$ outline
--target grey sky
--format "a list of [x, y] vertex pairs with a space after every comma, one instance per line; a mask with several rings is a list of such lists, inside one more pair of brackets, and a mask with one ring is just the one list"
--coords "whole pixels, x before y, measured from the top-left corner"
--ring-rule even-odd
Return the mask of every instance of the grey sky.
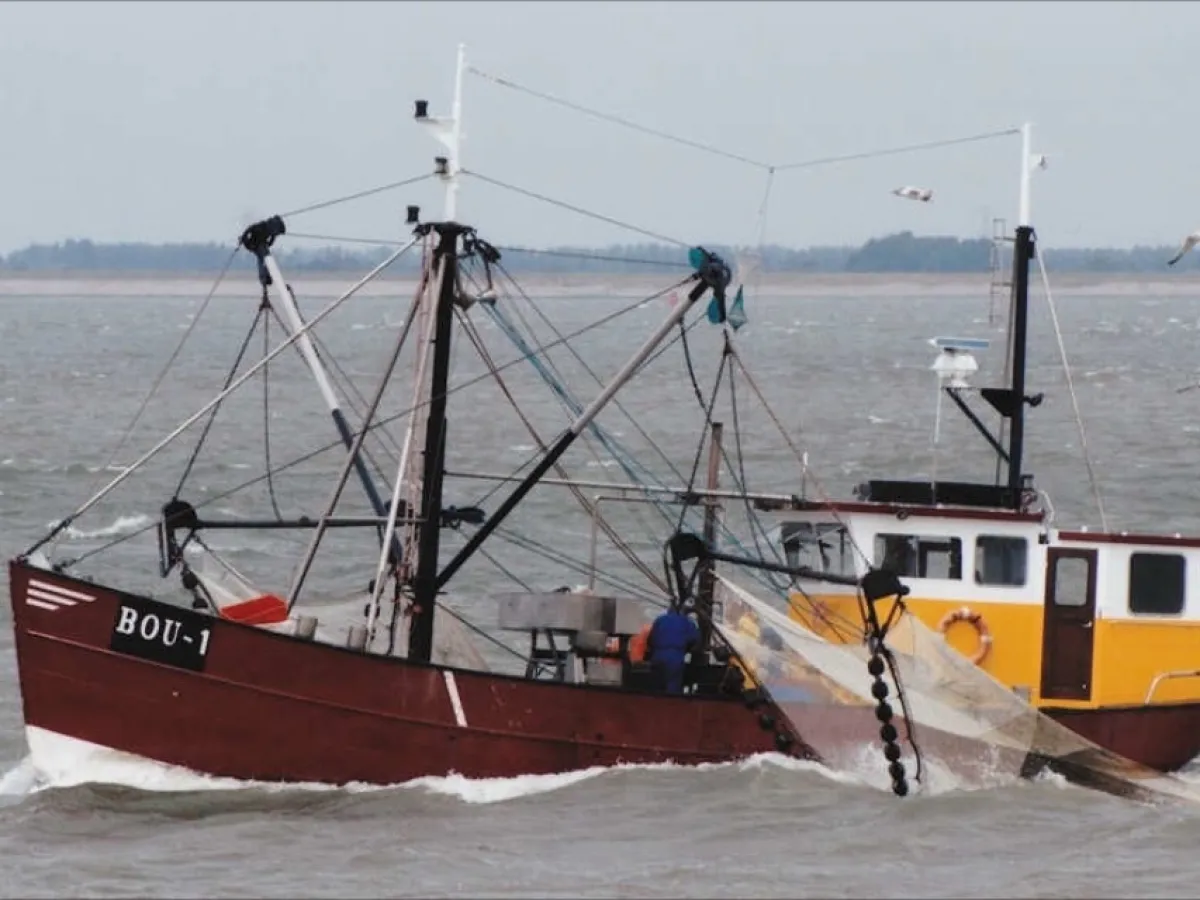
[[[412, 100], [427, 97], [433, 113], [448, 112], [456, 43], [465, 41], [471, 64], [539, 90], [775, 164], [984, 132], [1034, 121], [1034, 149], [1051, 155], [1050, 167], [1034, 180], [1034, 220], [1047, 246], [1170, 244], [1200, 225], [1200, 169], [1192, 159], [1200, 140], [1190, 87], [1200, 23], [1200, 4], [1135, 2], [750, 3], [738, 2], [0, 3], [1, 251], [66, 237], [160, 241], [224, 239], [255, 217], [427, 171], [438, 146], [411, 121]], [[627, 131], [469, 76], [466, 85], [465, 167], [682, 240], [752, 243], [765, 177], [759, 170]], [[766, 239], [790, 245], [853, 243], [907, 227], [919, 233], [979, 234], [990, 215], [1015, 217], [1019, 137], [779, 174], [772, 192]], [[497, 244], [637, 242], [638, 236], [467, 179], [459, 214]], [[405, 202], [419, 202], [432, 219], [441, 205], [436, 185], [428, 184], [292, 221], [293, 230], [374, 237], [399, 237]], [[935, 189], [930, 205], [900, 200], [888, 191], [906, 183]]]

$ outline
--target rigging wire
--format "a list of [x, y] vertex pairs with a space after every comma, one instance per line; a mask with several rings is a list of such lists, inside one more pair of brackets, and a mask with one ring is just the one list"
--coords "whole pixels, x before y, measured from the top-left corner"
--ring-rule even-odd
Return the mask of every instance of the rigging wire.
[[380, 247], [395, 247], [404, 246], [406, 242], [397, 240], [393, 238], [375, 238], [307, 233], [287, 232], [289, 238], [342, 243], [365, 244]]
[[[623, 553], [630, 562], [652, 581], [656, 580], [653, 573], [620, 538], [605, 519], [599, 515], [598, 510], [589, 502], [577, 486], [571, 486], [571, 492], [584, 509], [591, 515], [618, 549]], [[522, 410], [503, 379], [497, 374], [496, 382], [536, 443], [541, 453], [545, 453], [548, 447], [537, 431], [535, 427]], [[494, 369], [494, 362], [480, 334], [466, 315], [460, 311], [456, 310], [472, 343], [489, 369]], [[569, 475], [560, 462], [555, 464], [555, 471], [565, 480], [569, 480]], [[594, 456], [600, 458], [590, 441], [586, 441]], [[494, 311], [494, 306], [489, 304], [487, 308]]]
[[[707, 402], [705, 401], [697, 381], [686, 336], [681, 330], [681, 339], [689, 377], [696, 397], [704, 413], [704, 425], [686, 485], [689, 493], [693, 492], [707, 436], [712, 424], [712, 412], [715, 406], [721, 382], [727, 366], [728, 354], [723, 351], [714, 380], [712, 391]], [[684, 507], [675, 526], [677, 532], [682, 529], [688, 508]]]
[[[542, 92], [486, 72], [474, 67], [469, 67], [472, 73], [494, 83], [614, 124], [767, 170], [767, 177], [762, 201], [759, 208], [758, 243], [760, 250], [765, 238], [767, 212], [776, 174], [782, 171], [792, 171], [845, 162], [872, 159], [995, 139], [1020, 134], [1020, 128], [1007, 128], [975, 134], [895, 146], [862, 152], [829, 156], [779, 164], [770, 164], [642, 125], [638, 123]], [[803, 470], [811, 477], [803, 458], [798, 454]], [[794, 448], [786, 430], [779, 426], [790, 446]], [[768, 405], [771, 416], [780, 424]], [[866, 557], [856, 545], [854, 550]]]
[[[691, 323], [681, 329], [681, 333], [674, 335], [670, 340], [666, 342], [648, 358], [637, 371], [640, 375], [649, 365], [686, 337], [696, 327], [706, 320], [704, 316], [693, 318]], [[682, 474], [675, 470], [675, 474], [679, 475], [682, 481]]]
[[1082, 452], [1091, 488], [1096, 502], [1102, 530], [1107, 531], [1108, 525], [1103, 502], [1088, 446], [1086, 432], [1070, 367], [1044, 260], [1044, 251], [1039, 250], [1036, 254], [1059, 351], [1070, 398], [1080, 438]]
[[[191, 473], [223, 402], [223, 400], [213, 405], [206, 422], [195, 444], [172, 496], [178, 497], [187, 479]], [[255, 312], [255, 316], [222, 386], [221, 393], [227, 391], [234, 380], [260, 322], [266, 319], [265, 310], [270, 307], [260, 305]], [[267, 363], [262, 363], [264, 369]]]
[[[739, 370], [783, 437], [786, 444], [802, 467], [807, 479], [811, 481], [820, 500], [827, 505], [825, 511], [839, 526], [852, 551], [869, 567], [871, 560], [854, 538], [841, 512], [834, 506], [828, 494], [824, 491], [820, 479], [812, 475], [802, 453], [793, 441], [747, 368], [737, 349], [733, 346], [732, 354]], [[808, 606], [807, 610], [801, 607], [795, 597], [772, 586], [781, 595], [790, 608], [799, 613], [812, 615], [824, 622], [842, 639], [846, 640], [846, 634], [839, 625], [844, 627], [850, 633], [856, 632], [862, 624], [819, 603], [802, 590], [797, 589]], [[744, 483], [738, 483], [738, 489], [744, 493], [748, 490]], [[758, 516], [753, 514], [753, 520], [758, 520]]]
[[[344, 397], [350, 409], [361, 418], [369, 404], [362, 392], [329, 351], [324, 342], [314, 334], [313, 342], [322, 356], [322, 360], [329, 363], [336, 376], [337, 383], [343, 386], [345, 391]], [[381, 428], [378, 433], [380, 449], [393, 468], [398, 464], [398, 454], [400, 450], [395, 436], [385, 428]], [[374, 474], [385, 484], [389, 484], [390, 480], [383, 467], [375, 458], [370, 448], [364, 444], [361, 451], [374, 470]]]
[[[685, 327], [680, 322], [680, 333], [667, 346], [671, 346], [677, 341], [682, 341], [684, 345], [684, 352], [694, 391], [703, 411], [705, 406], [702, 394], [696, 381], [694, 370], [692, 366], [690, 353], [686, 340], [686, 335], [694, 325], [703, 320], [703, 317], [697, 317], [690, 326]], [[637, 473], [631, 470], [630, 466], [625, 462], [624, 457], [633, 457], [619, 449], [619, 444], [610, 438], [607, 447], [624, 469], [630, 480], [636, 483], [643, 483]], [[665, 501], [651, 503], [655, 507], [669, 524], [673, 524], [677, 531], [681, 529], [688, 515], [695, 511], [691, 508], [685, 505], [682, 510], [678, 524], [673, 522], [673, 518], [667, 511]], [[626, 413], [633, 425], [648, 441], [653, 448], [658, 451], [674, 475], [682, 482], [683, 476], [657, 444], [646, 434], [638, 422]], [[735, 534], [722, 522], [718, 526], [724, 537], [740, 549], [745, 549]], [[771, 590], [779, 590], [773, 582], [764, 579], [763, 574], [755, 572], [754, 577]], [[698, 459], [693, 467], [690, 483], [694, 483], [698, 467]], [[647, 364], [664, 351], [665, 347], [646, 361]], [[720, 382], [720, 372], [718, 372], [717, 383], [714, 387], [714, 403], [715, 401], [715, 392]], [[658, 481], [652, 474], [647, 471], [647, 475], [654, 481]], [[493, 493], [498, 489], [497, 485], [488, 493]], [[702, 453], [703, 442], [697, 452]], [[581, 363], [587, 368], [587, 363], [580, 359]], [[590, 373], [599, 380], [597, 376], [589, 369]], [[726, 453], [726, 461], [728, 465], [728, 458]], [[532, 304], [536, 310], [536, 304]]]
[[[342, 395], [349, 408], [360, 417], [368, 404], [357, 386], [340, 365], [334, 355], [330, 353], [318, 333], [314, 329], [309, 336], [323, 362], [328, 362], [333, 370], [335, 382], [349, 389]], [[365, 443], [360, 450], [367, 463], [373, 470], [373, 474], [385, 484], [390, 483], [384, 470]], [[395, 439], [385, 427], [378, 432], [383, 436], [380, 441], [383, 451], [388, 457], [389, 462], [395, 459], [384, 442], [383, 437], [395, 443]], [[269, 306], [270, 315], [274, 317], [286, 336], [289, 330], [288, 326], [283, 320], [273, 306]], [[266, 474], [267, 482], [273, 505], [275, 501], [268, 449], [268, 466]], [[299, 309], [295, 293], [288, 284], [286, 288]], [[269, 349], [264, 332], [264, 358], [268, 355]], [[270, 319], [264, 318], [264, 330]], [[264, 365], [264, 376], [269, 365]], [[303, 357], [297, 346], [297, 351], [303, 361]], [[264, 408], [264, 413], [269, 415], [269, 411]], [[356, 405], [355, 398], [361, 406]]]
[[[612, 401], [613, 407], [625, 417], [639, 434], [667, 465], [673, 475], [682, 482], [682, 475], [659, 446], [628, 411], [618, 398], [614, 397]], [[640, 479], [630, 471], [630, 464], [637, 462], [634, 457], [624, 451], [616, 440], [604, 433], [598, 422], [594, 422], [589, 430], [599, 435], [604, 434], [601, 442], [633, 480], [640, 483]], [[504, 277], [514, 286], [521, 297], [556, 337], [562, 333], [500, 262], [497, 267]], [[564, 346], [590, 377], [603, 388], [604, 382], [571, 343], [567, 342]], [[522, 320], [530, 334], [536, 338], [532, 329], [521, 314], [519, 308], [514, 305], [514, 310]], [[641, 467], [646, 476], [654, 481], [659, 481], [647, 468]], [[650, 358], [636, 371], [641, 372]], [[665, 518], [670, 522], [670, 517], [660, 509]], [[639, 509], [634, 516], [642, 519]], [[546, 354], [547, 363], [554, 366]], [[556, 373], [561, 380], [563, 376], [555, 369]]]
[[[738, 467], [736, 477], [742, 493], [746, 493], [748, 486], [748, 480], [746, 476], [745, 463], [734, 375], [731, 367], [729, 382], [729, 391], [736, 457]], [[770, 541], [759, 516], [755, 514], [752, 504], [748, 496], [744, 496], [745, 508], [755, 551], [761, 558], [766, 558], [759, 543], [760, 534], [774, 553], [776, 560], [782, 562], [780, 548]], [[774, 573], [765, 573], [772, 584], [777, 584]], [[786, 584], [781, 587], [777, 586], [777, 590], [782, 591], [786, 590]], [[729, 336], [727, 331], [725, 337], [728, 345]], [[727, 351], [732, 355], [732, 350]]]
[[[510, 543], [573, 571], [586, 575], [592, 570], [586, 561], [572, 557], [564, 552], [538, 540], [511, 530], [506, 527], [499, 527], [493, 534]], [[661, 604], [662, 600], [647, 592], [643, 586], [622, 577], [604, 572], [596, 571], [596, 581], [627, 592], [631, 595], [647, 602]]]
[[496, 246], [497, 250], [507, 253], [525, 254], [586, 260], [625, 263], [660, 267], [665, 268], [676, 268], [691, 269], [690, 264], [682, 262], [675, 262], [667, 260], [655, 260], [590, 253], [579, 251]]
[[[487, 490], [474, 504], [478, 506], [483, 506], [498, 492], [504, 487], [505, 481], [498, 481], [495, 485]], [[639, 373], [681, 339], [676, 335], [653, 355], [637, 370]], [[512, 471], [508, 478], [515, 478], [539, 458], [539, 452], [534, 452]], [[697, 318], [685, 330], [689, 332], [704, 319]], [[682, 483], [682, 474], [677, 472], [678, 476]], [[667, 458], [668, 465], [673, 465]]]
[[768, 170], [764, 186], [764, 192], [760, 204], [757, 216], [756, 243], [760, 253], [765, 241], [769, 203], [775, 180], [776, 169], [773, 165]]
[[646, 236], [658, 241], [690, 249], [689, 243], [598, 213], [547, 196], [464, 168], [460, 170], [462, 174], [471, 176], [481, 181], [572, 212]]
[[[682, 473], [676, 468], [663, 450], [650, 436], [636, 419], [615, 396], [612, 402], [614, 408], [621, 412], [637, 432], [658, 455], [674, 475], [682, 481]], [[499, 262], [496, 266], [517, 290], [519, 294], [555, 336], [561, 336], [561, 332], [534, 301], [531, 297]], [[604, 386], [603, 380], [569, 341], [564, 346], [590, 377], [600, 386]], [[653, 359], [666, 349], [674, 344], [677, 337], [646, 359], [634, 374], [640, 374]], [[699, 317], [683, 330], [689, 330], [701, 321]], [[533, 334], [532, 329], [526, 323], [526, 328]], [[519, 317], [520, 311], [514, 307]]]
[[577, 112], [675, 143], [725, 158], [760, 168], [768, 168], [767, 164], [757, 160], [721, 149], [711, 145], [645, 126], [628, 119], [587, 107], [519, 84], [508, 79], [493, 75], [469, 65], [468, 71], [486, 80], [548, 102], [562, 106]]
[[[1010, 136], [1021, 133], [1019, 128], [1009, 128], [977, 134], [896, 146], [858, 153], [822, 157], [806, 160], [773, 165], [662, 131], [549, 94], [488, 73], [471, 66], [470, 72], [494, 83], [592, 117], [606, 121], [662, 139], [767, 170], [767, 177], [758, 217], [757, 244], [760, 252], [765, 239], [768, 206], [777, 172], [805, 169], [845, 162], [864, 160], [952, 146]], [[800, 462], [806, 477], [811, 477], [811, 473], [802, 455], [796, 449], [790, 437], [749, 376], [739, 358], [738, 363], [773, 420]], [[685, 352], [694, 389], [699, 394], [684, 339]], [[739, 447], [739, 460], [742, 470], [741, 489], [745, 491], [744, 466]], [[759, 519], [748, 509], [752, 531]], [[851, 538], [851, 546], [862, 558], [867, 558]], [[556, 202], [517, 188], [519, 192], [558, 204]], [[735, 430], [740, 445], [740, 433], [735, 423]], [[845, 523], [841, 522], [844, 532], [849, 536]], [[814, 479], [817, 490], [821, 490], [819, 482]], [[758, 550], [758, 538], [755, 533], [755, 545]], [[722, 450], [728, 464], [727, 454]], [[780, 551], [775, 547], [776, 557]], [[658, 239], [662, 236], [649, 235]], [[633, 229], [645, 234], [641, 229]]]
[[[635, 257], [592, 253], [579, 250], [522, 247], [512, 246], [497, 246], [494, 248], [504, 253], [522, 254], [571, 259], [623, 263], [670, 269], [691, 269], [689, 263]], [[330, 242], [367, 245], [379, 247], [400, 246], [404, 243], [395, 239], [308, 233], [297, 233], [289, 232], [288, 236], [292, 238]]]
[[66, 517], [57, 521], [51, 526], [50, 531], [26, 550], [24, 556], [34, 553], [57, 536], [126, 480], [209, 412], [220, 406], [224, 399], [247, 382], [263, 364], [283, 352], [291, 344], [309, 331], [372, 280], [377, 277], [406, 252], [404, 247], [376, 266], [303, 327], [294, 335], [274, 349], [269, 356], [255, 364], [240, 377], [172, 430], [166, 437], [162, 439]]
[[[705, 435], [711, 425], [713, 410], [724, 371], [732, 352], [727, 328], [724, 333], [724, 345], [711, 398], [706, 404], [696, 378], [689, 346], [685, 336], [681, 334], [681, 339], [686, 367], [695, 397], [705, 417]], [[737, 489], [744, 494], [748, 490], [743, 467], [740, 479], [729, 459], [727, 450], [722, 446], [720, 455], [733, 476]], [[783, 593], [772, 573], [756, 571], [751, 576], [774, 592]], [[689, 492], [694, 485], [704, 445], [704, 435], [702, 435], [694, 460], [688, 485]], [[754, 527], [757, 520], [746, 497], [748, 518], [755, 544], [755, 550], [759, 557], [763, 556]], [[740, 433], [735, 404], [733, 425], [740, 459]], [[739, 539], [722, 522], [721, 526], [739, 549], [745, 550]], [[677, 531], [682, 529], [687, 511], [686, 508], [676, 527]], [[730, 371], [731, 392], [732, 394], [732, 371]]]
[[[177, 360], [187, 342], [207, 310], [214, 296], [227, 275], [240, 248], [236, 244], [228, 256], [201, 303], [200, 307], [191, 319], [179, 341], [155, 379], [111, 454], [100, 472], [109, 471], [128, 442], [150, 403], [170, 370]], [[93, 481], [93, 487], [88, 491], [89, 496], [95, 492], [96, 486], [101, 482], [99, 478]], [[54, 540], [48, 549], [52, 551], [59, 541]]]
[[[335, 355], [331, 353], [320, 335], [314, 329], [309, 335], [323, 363], [328, 363], [334, 374], [334, 379], [345, 388], [344, 399], [352, 411], [361, 416], [369, 404], [362, 392], [340, 363]], [[392, 447], [382, 446], [389, 462], [396, 462], [396, 457], [390, 454], [392, 449], [399, 453], [399, 445], [394, 435], [386, 428], [382, 428], [380, 443], [383, 444], [385, 437]], [[382, 468], [373, 458], [368, 447], [364, 446], [361, 451], [375, 469], [375, 473], [383, 482], [387, 480]], [[286, 335], [289, 327], [272, 307], [271, 311]], [[286, 287], [299, 311], [299, 299], [289, 283]]]
[[[766, 411], [802, 469], [805, 479], [813, 484], [817, 496], [823, 503], [832, 504], [831, 495], [826, 492], [820, 479], [812, 473], [811, 467], [805, 461], [803, 453], [793, 440], [761, 390], [737, 348], [734, 340], [731, 336], [730, 341], [734, 358], [739, 370], [745, 376], [747, 383]], [[842, 514], [831, 505], [828, 511], [832, 518], [845, 530], [853, 548], [863, 562], [869, 564], [871, 559], [853, 539]]]
[[[270, 446], [270, 421], [271, 417], [270, 402], [269, 362], [262, 367], [263, 381], [263, 440], [265, 472], [267, 476], [266, 480], [270, 502], [277, 521], [283, 519], [277, 500], [272, 473]], [[263, 358], [267, 357], [270, 351], [270, 319], [269, 315], [263, 315]]]
[[[645, 298], [640, 299], [597, 320], [554, 340], [536, 347], [533, 352], [540, 353], [594, 330], [637, 310], [645, 303], [662, 297], [693, 280], [690, 276]], [[75, 564], [158, 527], [158, 522], [152, 522], [134, 531], [117, 537], [108, 543], [78, 556], [63, 564], [63, 568]], [[194, 504], [194, 509], [198, 510], [228, 497], [264, 480], [266, 475], [258, 475]], [[339, 438], [289, 461], [276, 469], [276, 475], [332, 450], [345, 446]], [[382, 417], [368, 427], [371, 431], [407, 417], [432, 402], [429, 397], [411, 406], [387, 417]], [[492, 373], [485, 372], [448, 388], [444, 395], [448, 397], [492, 377]], [[496, 366], [496, 372], [504, 371], [525, 361], [525, 356], [519, 356]]]
[[[725, 448], [721, 448], [722, 459], [733, 478], [737, 490], [744, 495], [748, 493], [748, 480], [745, 475], [744, 456], [741, 446], [741, 430], [733, 386], [732, 367], [729, 373], [733, 422], [738, 462], [736, 470]], [[731, 355], [751, 385], [752, 389], [784, 437], [788, 447], [792, 449], [805, 472], [808, 468], [802, 456], [745, 367], [733, 344], [732, 337], [727, 327], [724, 331], [726, 346], [722, 360]], [[761, 559], [764, 555], [759, 544], [759, 533], [772, 549], [777, 560], [782, 561], [780, 549], [771, 542], [767, 531], [745, 496], [747, 518], [756, 551]], [[819, 605], [806, 593], [796, 585], [796, 590], [812, 608], [808, 611], [830, 625], [835, 634], [843, 635], [835, 620], [841, 620], [854, 632], [857, 628], [857, 624]], [[771, 573], [755, 571], [751, 576], [783, 599], [790, 607], [798, 612], [802, 611], [794, 597], [789, 594], [786, 586], [781, 587]], [[684, 354], [694, 393], [703, 411], [707, 409], [694, 374], [687, 344], [684, 340]], [[853, 549], [869, 564], [869, 560], [854, 542], [844, 521], [835, 509], [832, 514], [835, 521], [840, 524]], [[740, 541], [722, 522], [722, 527], [741, 552], [747, 551]], [[706, 421], [712, 420], [706, 411]]]
[[[609, 470], [597, 444], [609, 453], [611, 461], [615, 461], [632, 481], [639, 484], [644, 482], [632, 470], [636, 463], [648, 481], [661, 485], [660, 480], [623, 447], [619, 441], [596, 418], [580, 437], [605, 480], [612, 482]], [[634, 503], [628, 511], [651, 542], [655, 543], [655, 531], [647, 520], [646, 504]], [[569, 342], [565, 347], [586, 372], [603, 388], [603, 381]], [[513, 309], [529, 334], [536, 340], [536, 333], [517, 305], [513, 304]], [[556, 328], [526, 294], [526, 301], [550, 328], [556, 334]], [[605, 522], [605, 532], [620, 550], [624, 546]], [[562, 383], [566, 380], [547, 354], [547, 364]], [[633, 421], [615, 396], [611, 401], [612, 406]], [[650, 497], [648, 505], [653, 506], [669, 521], [656, 498]], [[573, 415], [577, 415], [583, 404], [572, 398]], [[626, 555], [638, 566], [643, 565], [630, 549]], [[594, 515], [599, 516], [598, 508], [585, 503], [585, 507]], [[648, 566], [643, 571], [653, 582], [657, 579]], [[664, 456], [657, 446], [650, 440], [650, 445]]]
[[279, 215], [285, 219], [334, 206], [419, 183], [428, 179], [436, 177], [436, 173], [431, 172], [399, 181], [390, 183], [336, 198], [311, 204]]
[[1020, 134], [1020, 128], [1000, 129], [982, 133], [903, 145], [850, 154], [822, 157], [780, 164], [767, 162], [727, 151], [720, 148], [636, 123], [630, 120], [548, 94], [469, 66], [468, 71], [491, 82], [595, 118], [601, 119], [639, 132], [768, 171], [772, 176], [775, 172], [803, 169], [843, 162], [863, 160], [982, 141]]
[[506, 644], [498, 638], [470, 621], [447, 604], [440, 604], [438, 612], [445, 612], [469, 630], [527, 664], [532, 661], [530, 657]]
[[[637, 484], [644, 483], [643, 478], [639, 476], [639, 473], [630, 465], [630, 461], [637, 462], [635, 458], [621, 447], [620, 443], [609, 436], [601, 430], [602, 442], [612, 455], [615, 460], [622, 465], [623, 469], [631, 481]], [[677, 477], [682, 484], [684, 477], [661, 449], [645, 432], [637, 421], [626, 412], [626, 415], [630, 420], [636, 429], [646, 438], [650, 445], [658, 452], [672, 472]], [[654, 506], [658, 512], [662, 515], [666, 523], [673, 526], [678, 530], [681, 524], [677, 524], [673, 521], [674, 517], [666, 510], [667, 502], [656, 498], [651, 498], [652, 502], [648, 505]], [[741, 548], [741, 543], [725, 523], [721, 523], [719, 527], [725, 538], [740, 548]], [[561, 384], [547, 379], [548, 386], [559, 394], [560, 398], [567, 395], [565, 389]], [[598, 376], [588, 367], [586, 362], [568, 343], [567, 345], [572, 351], [583, 366], [598, 382], [602, 384]], [[487, 499], [500, 489], [501, 485], [497, 484], [487, 491], [483, 500], [479, 501], [478, 505], [483, 505]], [[539, 313], [542, 317], [553, 330], [553, 323], [546, 320], [544, 315], [536, 304], [532, 303], [532, 299], [525, 295], [527, 300], [535, 311]], [[539, 454], [535, 451], [518, 469], [519, 472], [526, 466], [538, 458]], [[685, 332], [697, 323], [703, 320], [703, 317], [698, 317], [692, 321], [690, 326], [685, 327], [681, 325], [681, 330]], [[690, 514], [694, 512], [692, 508], [685, 506], [682, 513], [683, 521]], [[645, 473], [650, 480], [661, 486], [661, 484], [655, 476], [646, 469]], [[777, 590], [776, 586], [769, 582], [764, 582], [764, 586], [772, 590]], [[519, 284], [508, 274], [509, 280], [513, 282], [518, 291], [522, 290]], [[654, 542], [653, 533], [653, 529], [647, 529], [651, 536], [651, 541]], [[761, 575], [755, 574], [758, 581], [764, 581]], [[672, 340], [671, 344], [681, 339], [678, 335]], [[652, 576], [648, 575], [652, 581], [658, 581]], [[489, 307], [489, 311], [493, 311], [493, 316], [498, 314]], [[643, 519], [641, 523], [643, 527], [647, 527]], [[529, 328], [528, 322], [525, 328]], [[546, 377], [544, 371], [542, 376]], [[575, 403], [572, 397], [571, 402]], [[651, 361], [647, 359], [647, 364]], [[703, 407], [703, 399], [701, 403]], [[590, 441], [588, 445], [590, 448]]]
[[775, 166], [775, 171], [790, 171], [852, 161], [857, 161], [877, 158], [989, 140], [1020, 134], [1021, 128], [1007, 128], [972, 135], [934, 140], [849, 154], [814, 158]]
[[504, 565], [491, 554], [487, 552], [484, 548], [480, 548], [479, 552], [482, 557], [491, 563], [503, 574], [524, 590], [531, 593], [535, 590], [529, 583], [518, 576], [510, 569]]

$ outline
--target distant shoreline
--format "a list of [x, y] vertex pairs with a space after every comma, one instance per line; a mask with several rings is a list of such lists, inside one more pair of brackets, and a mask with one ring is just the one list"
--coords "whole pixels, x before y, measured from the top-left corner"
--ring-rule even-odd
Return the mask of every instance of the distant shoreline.
[[[173, 297], [204, 296], [215, 282], [215, 274], [199, 272], [91, 271], [81, 270], [21, 272], [0, 270], [0, 297], [27, 296], [78, 296]], [[987, 297], [990, 283], [989, 273], [831, 273], [769, 273], [756, 282], [759, 290], [771, 296], [878, 296], [929, 293]], [[625, 273], [530, 273], [516, 276], [518, 283], [532, 294], [551, 297], [614, 295], [625, 296], [647, 295], [670, 286], [678, 277], [671, 274]], [[1200, 272], [1168, 272], [1161, 273], [1050, 273], [1051, 289], [1057, 294], [1084, 295], [1152, 292], [1163, 295], [1200, 295]], [[362, 273], [297, 272], [291, 281], [299, 296], [336, 296], [358, 280]], [[367, 295], [393, 294], [400, 290], [414, 290], [417, 282], [410, 272], [383, 276], [362, 290]], [[257, 280], [247, 272], [229, 273], [216, 296], [245, 296], [258, 290]], [[1030, 285], [1035, 295], [1041, 292], [1040, 279]]]

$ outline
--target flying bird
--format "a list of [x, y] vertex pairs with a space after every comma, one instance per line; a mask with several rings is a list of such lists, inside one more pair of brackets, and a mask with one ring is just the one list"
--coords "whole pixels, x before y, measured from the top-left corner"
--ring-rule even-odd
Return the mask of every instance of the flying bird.
[[933, 193], [931, 189], [906, 186], [891, 191], [894, 195], [908, 199], [917, 200], [923, 202], [928, 202], [932, 199]]
[[1200, 231], [1196, 231], [1188, 235], [1175, 256], [1168, 261], [1167, 265], [1174, 265], [1200, 241]]

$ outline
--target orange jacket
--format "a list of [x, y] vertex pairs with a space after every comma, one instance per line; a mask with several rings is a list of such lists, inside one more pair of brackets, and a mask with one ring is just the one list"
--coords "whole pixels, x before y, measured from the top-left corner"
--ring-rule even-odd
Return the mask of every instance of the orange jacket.
[[637, 663], [645, 660], [649, 635], [652, 627], [652, 623], [647, 623], [640, 629], [638, 633], [630, 638], [629, 645], [629, 657], [631, 662]]

